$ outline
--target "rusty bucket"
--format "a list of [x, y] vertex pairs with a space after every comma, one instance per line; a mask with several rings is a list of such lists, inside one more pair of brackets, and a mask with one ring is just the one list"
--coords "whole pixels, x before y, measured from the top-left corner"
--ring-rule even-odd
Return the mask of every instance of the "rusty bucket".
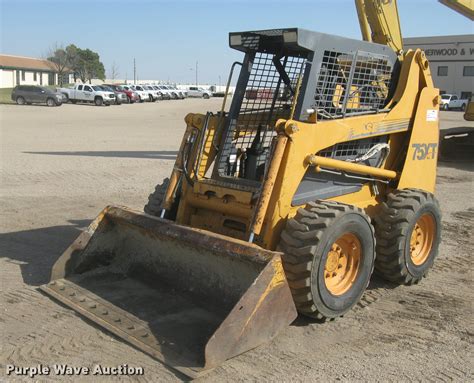
[[62, 255], [54, 265], [50, 282], [40, 287], [42, 291], [155, 358], [183, 373], [194, 378], [231, 358], [272, 339], [295, 319], [297, 314], [283, 270], [279, 253], [265, 250], [255, 245], [202, 230], [194, 229], [123, 207], [108, 206]]

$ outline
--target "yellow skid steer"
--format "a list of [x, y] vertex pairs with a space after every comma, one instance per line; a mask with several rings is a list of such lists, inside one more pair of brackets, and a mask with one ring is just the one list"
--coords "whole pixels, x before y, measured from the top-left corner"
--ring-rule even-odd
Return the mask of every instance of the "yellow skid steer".
[[63, 254], [52, 269], [51, 282], [40, 288], [46, 293], [145, 352], [193, 378], [239, 354], [270, 340], [300, 314], [320, 320], [342, 316], [360, 300], [374, 270], [386, 279], [403, 284], [419, 283], [432, 265], [437, 254], [441, 231], [439, 206], [434, 195], [438, 141], [439, 93], [433, 85], [427, 59], [421, 50], [403, 52], [395, 1], [356, 1], [365, 42], [296, 28], [230, 33], [229, 46], [244, 53], [243, 62], [233, 64], [227, 88], [236, 67], [241, 67], [228, 113], [224, 113], [227, 93], [220, 113], [187, 114], [186, 128], [172, 174], [151, 195], [143, 213], [116, 206], [106, 207], [96, 219]]

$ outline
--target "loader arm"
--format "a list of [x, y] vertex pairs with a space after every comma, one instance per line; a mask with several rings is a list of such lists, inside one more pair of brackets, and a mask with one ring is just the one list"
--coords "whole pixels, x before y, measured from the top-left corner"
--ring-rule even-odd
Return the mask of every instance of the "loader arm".
[[471, 0], [438, 0], [440, 3], [448, 7], [471, 20], [474, 20], [474, 2]]
[[403, 43], [401, 31], [397, 4], [397, 0], [355, 0], [356, 7], [363, 39], [366, 41], [387, 45], [395, 51], [400, 57], [403, 52]]

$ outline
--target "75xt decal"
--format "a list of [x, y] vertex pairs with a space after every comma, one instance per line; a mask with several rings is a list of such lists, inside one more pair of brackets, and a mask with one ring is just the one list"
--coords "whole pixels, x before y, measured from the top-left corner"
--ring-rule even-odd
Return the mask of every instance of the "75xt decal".
[[411, 145], [414, 150], [413, 153], [413, 160], [419, 160], [434, 159], [436, 155], [436, 151], [437, 149], [438, 143], [426, 143], [417, 144], [419, 143], [415, 143]]

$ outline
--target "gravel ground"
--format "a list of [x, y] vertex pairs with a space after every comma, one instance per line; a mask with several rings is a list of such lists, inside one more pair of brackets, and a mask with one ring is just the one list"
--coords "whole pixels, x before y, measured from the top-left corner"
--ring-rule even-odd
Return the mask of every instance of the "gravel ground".
[[[183, 377], [83, 319], [70, 310], [57, 304], [39, 292], [36, 287], [48, 281], [50, 268], [61, 253], [105, 205], [114, 203], [141, 210], [154, 186], [170, 173], [185, 126], [183, 119], [187, 112], [217, 111], [222, 100], [190, 100], [127, 105], [100, 108], [87, 105], [64, 105], [59, 108], [32, 106], [0, 105], [1, 141], [0, 304], [0, 326], [2, 337], [0, 353], [0, 380], [12, 380], [4, 375], [7, 363], [22, 366], [64, 364], [90, 367], [96, 364], [111, 366], [125, 364], [144, 367], [145, 376], [113, 378], [108, 380], [141, 381], [181, 381]], [[205, 382], [244, 381], [474, 381], [473, 259], [474, 187], [474, 164], [470, 162], [443, 162], [438, 165], [437, 195], [443, 211], [443, 237], [439, 257], [427, 279], [413, 287], [395, 286], [374, 277], [361, 302], [344, 318], [323, 324], [313, 323], [301, 317], [272, 342], [229, 361], [199, 380]], [[460, 112], [441, 112], [442, 129], [467, 125]], [[104, 377], [73, 377], [74, 381], [104, 381]], [[68, 380], [72, 377], [48, 376], [36, 380]], [[16, 380], [32, 381], [25, 377]]]

